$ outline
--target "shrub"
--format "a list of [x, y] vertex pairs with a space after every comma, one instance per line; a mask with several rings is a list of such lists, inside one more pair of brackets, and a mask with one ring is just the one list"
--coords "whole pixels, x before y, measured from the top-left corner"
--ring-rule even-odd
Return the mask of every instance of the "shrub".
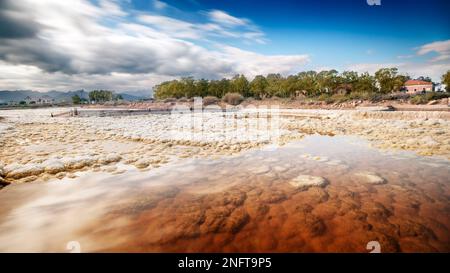
[[214, 104], [217, 104], [219, 100], [217, 97], [213, 96], [207, 96], [203, 98], [203, 105], [206, 106]]
[[432, 100], [436, 100], [450, 97], [450, 94], [446, 93], [428, 92], [430, 93], [414, 95], [410, 100], [411, 103], [414, 104], [425, 104]]
[[333, 98], [333, 96], [329, 94], [325, 93], [322, 94], [317, 97], [318, 102], [319, 101], [323, 101], [327, 103], [325, 104], [331, 104], [335, 102], [335, 98]]
[[223, 98], [223, 101], [229, 104], [234, 105], [239, 105], [244, 99], [242, 95], [238, 93], [226, 93]]
[[407, 93], [401, 92], [394, 92], [396, 93], [387, 94], [382, 96], [383, 99], [386, 100], [404, 100], [409, 99], [411, 95]]
[[170, 103], [175, 102], [178, 100], [175, 98], [167, 98], [162, 101], [165, 103]]
[[425, 98], [423, 95], [416, 95], [414, 96], [410, 99], [410, 102], [413, 104], [422, 104], [426, 103]]
[[327, 103], [337, 102], [335, 103], [342, 103], [351, 99], [350, 98], [348, 95], [340, 94], [335, 94], [326, 100]]
[[364, 92], [353, 92], [348, 95], [351, 100], [357, 99], [362, 100], [367, 100], [373, 102], [380, 101], [382, 98], [382, 96], [383, 95], [372, 92], [362, 91]]
[[320, 97], [319, 95], [317, 99], [320, 101], [327, 101], [330, 97], [330, 95], [325, 93], [321, 94]]

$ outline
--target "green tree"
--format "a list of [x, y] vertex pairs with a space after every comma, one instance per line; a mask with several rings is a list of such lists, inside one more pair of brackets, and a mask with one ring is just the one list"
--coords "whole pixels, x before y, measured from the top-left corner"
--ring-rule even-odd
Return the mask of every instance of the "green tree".
[[309, 96], [314, 96], [319, 94], [319, 90], [317, 82], [317, 72], [313, 71], [307, 71], [305, 72], [301, 72], [297, 74], [298, 83], [298, 87], [300, 91], [305, 92], [307, 92], [303, 94]]
[[398, 69], [396, 68], [382, 68], [375, 73], [375, 79], [377, 80], [379, 87], [380, 92], [383, 93], [388, 93], [398, 91], [400, 90], [408, 78], [408, 77], [402, 75], [398, 75]]
[[358, 73], [354, 71], [344, 71], [342, 74], [342, 79], [343, 83], [348, 84], [355, 84], [359, 79]]
[[250, 84], [250, 92], [255, 96], [258, 98], [263, 99], [267, 97], [268, 95], [267, 89], [268, 83], [268, 82], [265, 77], [261, 75], [257, 75], [252, 81]]
[[208, 87], [209, 83], [208, 80], [204, 79], [201, 79], [195, 82], [195, 96], [205, 97], [212, 94], [208, 94]]
[[268, 74], [266, 78], [268, 84], [266, 88], [266, 90], [267, 94], [271, 97], [277, 95], [281, 90], [281, 86], [283, 79], [283, 77], [279, 74]]
[[81, 102], [81, 97], [80, 99], [79, 95], [75, 94], [77, 95], [72, 96], [72, 103], [75, 104], [80, 104]]
[[429, 82], [432, 82], [432, 79], [430, 77], [426, 76], [421, 76], [416, 79], [418, 80]]
[[225, 79], [219, 80], [213, 80], [208, 83], [207, 94], [207, 95], [216, 97], [221, 98], [225, 95], [224, 94], [228, 93], [230, 89], [230, 85], [229, 80], [224, 78]]
[[280, 82], [280, 87], [276, 95], [280, 97], [286, 97], [284, 98], [296, 96], [295, 95], [295, 93], [298, 89], [298, 81], [297, 76], [293, 75], [291, 75], [286, 78], [283, 78]]
[[245, 76], [243, 75], [236, 75], [231, 81], [231, 86], [232, 92], [235, 92], [241, 94], [242, 96], [247, 97], [250, 95], [249, 90], [249, 83]]
[[327, 71], [322, 71], [317, 74], [315, 79], [317, 90], [320, 94], [323, 93], [330, 93], [337, 88], [340, 83], [340, 77], [338, 77], [338, 72], [335, 70], [331, 70]]
[[112, 91], [104, 90], [94, 90], [90, 92], [89, 93], [89, 99], [92, 101], [99, 102], [112, 101], [114, 97], [113, 93]]
[[353, 83], [353, 91], [359, 92], [364, 93], [362, 92], [368, 93], [372, 93], [376, 91], [376, 82], [375, 78], [368, 73], [367, 72], [362, 74], [358, 77], [357, 81]]
[[231, 92], [231, 84], [229, 79], [223, 78], [224, 79], [220, 80], [219, 85], [221, 92], [221, 96], [217, 96], [219, 97], [222, 97], [227, 93]]
[[[284, 77], [279, 74], [269, 74], [265, 77], [261, 75], [256, 76], [250, 83], [244, 75], [237, 75], [230, 79], [213, 80], [201, 79], [197, 80], [192, 77], [187, 77], [164, 82], [154, 87], [153, 90], [156, 98], [160, 99], [169, 98], [175, 98], [199, 96], [203, 97], [212, 96], [223, 98], [226, 93], [238, 93], [244, 97], [254, 96], [258, 98], [263, 98], [275, 96], [284, 97], [292, 97], [300, 93], [310, 97], [315, 97], [324, 94], [331, 94], [337, 91], [344, 90], [348, 92], [371, 93], [377, 92], [386, 93], [398, 91], [403, 87], [405, 82], [409, 77], [399, 74], [397, 68], [382, 68], [376, 72], [374, 77], [367, 72], [359, 75], [356, 71], [345, 71], [341, 73], [335, 70], [317, 71], [304, 71], [297, 74]], [[112, 95], [111, 91], [101, 90], [94, 90], [89, 94], [90, 100], [100, 101], [111, 100]], [[448, 84], [449, 72], [442, 78], [444, 83]], [[429, 80], [427, 76], [422, 79]]]
[[450, 70], [449, 70], [443, 75], [442, 76], [442, 83], [446, 85], [446, 91], [449, 92], [450, 92]]
[[197, 95], [196, 90], [195, 81], [193, 77], [183, 77], [180, 82], [178, 82], [172, 86], [173, 89], [174, 97], [178, 98], [182, 97], [191, 98]]

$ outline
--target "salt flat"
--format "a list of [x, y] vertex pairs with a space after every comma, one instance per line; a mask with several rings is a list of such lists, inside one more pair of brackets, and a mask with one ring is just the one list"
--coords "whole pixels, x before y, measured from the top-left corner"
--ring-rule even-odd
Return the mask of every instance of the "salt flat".
[[439, 112], [375, 112], [335, 110], [302, 110], [282, 109], [276, 112], [264, 110], [246, 110], [228, 113], [206, 113], [161, 115], [153, 114], [134, 116], [104, 117], [51, 117], [52, 113], [64, 112], [69, 109], [55, 109], [23, 110], [0, 111], [0, 116], [5, 117], [0, 122], [1, 164], [3, 180], [15, 183], [28, 182], [36, 180], [48, 180], [55, 176], [62, 178], [71, 172], [90, 169], [113, 172], [120, 171], [110, 166], [119, 162], [147, 170], [185, 158], [216, 158], [226, 155], [235, 155], [247, 150], [265, 147], [277, 147], [311, 134], [332, 135], [356, 135], [365, 138], [375, 147], [387, 150], [396, 149], [415, 151], [418, 155], [450, 157], [450, 122], [445, 113]]

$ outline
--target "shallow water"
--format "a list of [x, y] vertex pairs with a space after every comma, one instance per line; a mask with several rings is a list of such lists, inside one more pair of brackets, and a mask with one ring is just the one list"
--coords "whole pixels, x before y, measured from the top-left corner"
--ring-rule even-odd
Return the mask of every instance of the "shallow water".
[[[78, 241], [82, 251], [137, 251], [152, 252], [165, 251], [182, 252], [186, 251], [241, 252], [367, 252], [366, 246], [369, 241], [379, 241], [382, 252], [413, 252], [450, 251], [450, 180], [450, 162], [446, 159], [420, 157], [408, 152], [387, 152], [368, 147], [368, 142], [352, 137], [308, 136], [303, 140], [275, 149], [264, 149], [218, 159], [192, 159], [166, 165], [158, 169], [143, 172], [133, 169], [121, 174], [90, 172], [78, 173], [79, 178], [55, 180], [49, 182], [12, 185], [0, 190], [0, 251], [48, 251], [65, 252], [69, 241]], [[312, 187], [302, 192], [287, 182], [301, 174], [325, 177], [329, 184], [323, 188]], [[370, 185], [357, 173], [362, 171], [375, 172], [386, 180], [386, 184]]]

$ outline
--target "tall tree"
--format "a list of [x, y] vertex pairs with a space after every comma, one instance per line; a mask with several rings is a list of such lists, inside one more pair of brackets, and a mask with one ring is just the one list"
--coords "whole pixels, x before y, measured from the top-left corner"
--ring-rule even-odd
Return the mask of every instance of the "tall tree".
[[450, 92], [450, 70], [449, 70], [443, 75], [442, 76], [442, 83], [446, 85], [446, 91], [449, 92]]
[[250, 95], [249, 90], [249, 83], [245, 76], [243, 75], [236, 75], [231, 81], [231, 83], [232, 91], [240, 94], [244, 96], [244, 97], [248, 97]]
[[73, 96], [72, 97], [72, 103], [75, 104], [80, 104], [81, 100], [81, 99], [77, 94]]
[[401, 89], [405, 82], [408, 78], [407, 76], [399, 75], [398, 74], [398, 69], [396, 68], [382, 68], [375, 73], [375, 79], [377, 80], [380, 90], [381, 93], [386, 93], [398, 91]]
[[183, 97], [190, 98], [196, 96], [196, 90], [195, 81], [193, 77], [183, 77], [180, 82], [182, 92], [181, 93], [181, 94], [177, 92], [177, 96], [175, 97]]
[[268, 82], [265, 77], [261, 75], [257, 75], [252, 81], [250, 84], [250, 90], [252, 94], [258, 98], [262, 99], [266, 98], [268, 94], [266, 90], [268, 85]]
[[89, 97], [91, 101], [99, 102], [112, 101], [114, 97], [113, 92], [108, 90], [94, 90], [90, 92], [89, 93]]
[[416, 79], [419, 80], [429, 82], [430, 82], [431, 84], [432, 80], [430, 77], [426, 76], [421, 76]]
[[268, 84], [266, 88], [266, 91], [269, 96], [274, 96], [278, 94], [281, 90], [281, 84], [283, 80], [283, 77], [279, 74], [268, 74], [266, 78]]
[[277, 96], [284, 97], [291, 97], [295, 96], [295, 93], [298, 89], [298, 83], [297, 76], [293, 75], [291, 75], [281, 81], [281, 87], [277, 94]]
[[340, 84], [340, 79], [338, 76], [338, 72], [335, 70], [330, 70], [328, 71], [322, 71], [317, 74], [316, 78], [316, 82], [318, 90], [321, 93], [329, 93], [336, 89], [339, 84]]
[[317, 82], [317, 72], [313, 71], [307, 71], [305, 72], [301, 72], [297, 74], [298, 84], [298, 88], [303, 92], [307, 92], [303, 95], [312, 96], [317, 95], [319, 92], [319, 88]]
[[201, 79], [195, 82], [195, 96], [204, 97], [208, 95], [208, 86], [209, 84], [207, 80], [205, 79]]
[[362, 74], [358, 77], [357, 81], [353, 83], [353, 91], [359, 92], [372, 93], [376, 91], [376, 82], [375, 78], [368, 73], [367, 72]]

